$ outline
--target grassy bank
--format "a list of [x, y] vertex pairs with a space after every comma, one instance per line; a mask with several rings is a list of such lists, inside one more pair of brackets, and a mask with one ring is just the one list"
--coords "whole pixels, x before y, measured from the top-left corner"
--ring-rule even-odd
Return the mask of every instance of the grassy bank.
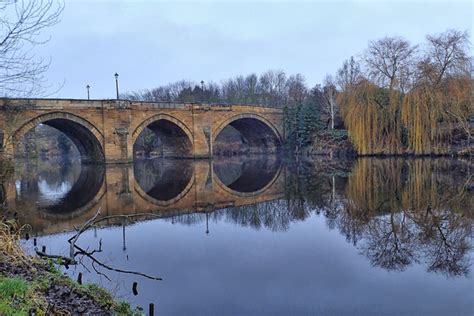
[[14, 222], [1, 220], [0, 225], [0, 315], [58, 315], [94, 314], [107, 315], [135, 315], [140, 314], [139, 310], [132, 310], [127, 302], [117, 301], [112, 294], [94, 284], [82, 285], [62, 274], [56, 267], [54, 262], [50, 260], [27, 255], [20, 246], [20, 236], [24, 228], [18, 228]]

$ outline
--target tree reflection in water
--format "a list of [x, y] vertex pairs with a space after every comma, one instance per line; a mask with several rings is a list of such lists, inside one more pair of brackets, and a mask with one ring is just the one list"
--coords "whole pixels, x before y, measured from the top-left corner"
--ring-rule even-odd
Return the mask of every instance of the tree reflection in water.
[[[469, 271], [469, 252], [472, 248], [473, 224], [474, 224], [471, 163], [446, 159], [380, 159], [366, 158], [352, 162], [348, 161], [329, 162], [317, 161], [287, 166], [286, 198], [257, 204], [219, 210], [210, 214], [210, 220], [216, 222], [224, 220], [238, 225], [260, 229], [264, 227], [273, 231], [287, 231], [292, 222], [305, 220], [314, 213], [324, 215], [329, 228], [337, 229], [369, 259], [372, 265], [389, 270], [402, 271], [412, 264], [421, 263], [427, 266], [427, 270], [451, 276], [467, 275]], [[188, 214], [172, 218], [173, 222], [191, 225], [206, 221], [206, 214]]]
[[169, 217], [164, 219], [173, 223], [177, 223], [185, 225], [199, 225], [205, 221], [207, 216], [211, 222], [215, 223], [223, 221], [244, 227], [250, 227], [256, 229], [261, 229], [265, 228], [274, 231], [285, 231], [289, 229], [291, 223], [297, 219], [287, 210], [287, 202], [283, 200], [273, 200], [254, 204], [217, 210], [210, 213], [192, 213]]
[[[213, 161], [215, 174], [226, 187], [244, 196], [249, 196], [250, 189], [258, 190], [252, 201], [265, 201], [260, 203], [215, 210], [210, 199], [206, 213], [196, 211], [175, 209], [171, 212], [164, 210], [160, 217], [173, 216], [164, 220], [187, 225], [194, 225], [205, 221], [216, 222], [224, 221], [240, 226], [277, 231], [287, 231], [295, 221], [303, 221], [314, 215], [324, 216], [329, 229], [336, 229], [365, 256], [369, 259], [372, 265], [388, 270], [402, 271], [416, 263], [422, 264], [431, 272], [441, 273], [450, 276], [460, 276], [469, 274], [474, 220], [472, 162], [452, 159], [386, 159], [362, 158], [355, 161], [316, 160], [281, 166], [279, 161], [259, 159], [244, 163], [237, 161]], [[44, 180], [50, 190], [61, 188], [61, 183], [71, 183], [71, 189], [62, 197], [53, 201], [46, 201], [44, 207], [64, 212], [81, 205], [97, 191], [104, 175], [103, 169], [77, 168], [73, 165], [59, 164], [50, 166], [47, 173], [41, 172], [41, 166], [15, 169], [19, 193], [18, 202], [34, 209], [42, 198], [34, 195], [42, 192], [37, 187], [39, 177]], [[195, 162], [184, 160], [149, 160], [135, 163], [135, 180], [146, 194], [159, 201], [170, 201], [180, 197], [181, 192], [190, 186]], [[277, 173], [284, 179], [284, 198], [277, 199], [283, 195], [266, 196], [265, 187]], [[245, 186], [253, 179], [261, 179], [250, 186]], [[110, 214], [120, 214], [114, 210], [108, 210]], [[79, 189], [81, 185], [89, 190]], [[201, 188], [193, 188], [198, 192]]]
[[428, 267], [428, 271], [440, 272], [449, 275], [466, 275], [469, 270], [468, 252], [472, 247], [469, 240], [472, 236], [473, 218], [473, 197], [468, 191], [472, 184], [470, 173], [471, 163], [441, 159], [418, 159], [414, 160], [398, 159], [358, 159], [348, 180], [344, 192], [339, 192], [337, 210], [326, 209], [330, 219], [337, 228], [369, 258], [372, 264], [390, 270], [403, 270], [413, 263], [425, 263]]

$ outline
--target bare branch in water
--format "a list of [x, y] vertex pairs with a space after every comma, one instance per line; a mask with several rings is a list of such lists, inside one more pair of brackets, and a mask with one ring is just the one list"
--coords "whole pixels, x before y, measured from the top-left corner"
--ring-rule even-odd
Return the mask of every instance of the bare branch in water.
[[111, 271], [113, 271], [121, 273], [137, 275], [150, 279], [155, 280], [164, 280], [160, 277], [156, 277], [152, 276], [139, 272], [125, 270], [114, 268], [103, 263], [98, 260], [93, 256], [80, 247], [76, 245], [74, 245], [75, 248], [79, 250], [81, 254], [86, 256], [99, 265]]
[[[102, 251], [101, 243], [100, 241], [99, 250], [94, 250], [91, 252], [89, 252], [80, 247], [76, 245], [77, 240], [78, 240], [82, 233], [86, 231], [91, 227], [101, 221], [116, 217], [120, 217], [125, 218], [142, 216], [149, 215], [155, 215], [153, 214], [142, 214], [124, 215], [108, 216], [103, 218], [97, 219], [100, 214], [101, 209], [99, 208], [93, 217], [90, 219], [79, 229], [77, 233], [67, 240], [70, 244], [70, 258], [66, 259], [71, 260], [71, 264], [76, 262], [74, 258], [78, 255], [82, 255], [87, 257], [92, 260], [92, 265], [95, 271], [99, 274], [104, 276], [110, 280], [106, 275], [98, 271], [94, 265], [94, 263], [105, 268], [105, 269], [121, 273], [138, 275], [149, 279], [156, 280], [162, 280], [162, 278], [148, 275], [144, 273], [120, 269], [112, 267], [100, 261], [93, 256], [94, 253]], [[56, 256], [61, 259], [65, 259], [67, 258], [61, 256]], [[76, 248], [79, 252], [73, 252]]]
[[73, 258], [75, 257], [74, 250], [74, 246], [78, 239], [80, 235], [90, 227], [91, 227], [95, 219], [99, 216], [101, 212], [101, 208], [99, 208], [93, 217], [84, 224], [75, 235], [71, 237], [68, 241], [70, 244], [70, 257]]

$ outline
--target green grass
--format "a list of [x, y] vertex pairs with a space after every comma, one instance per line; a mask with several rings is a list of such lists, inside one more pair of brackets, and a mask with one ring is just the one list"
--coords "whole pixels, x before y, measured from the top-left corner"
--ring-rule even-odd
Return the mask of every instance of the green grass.
[[23, 280], [18, 278], [14, 278], [0, 277], [0, 315], [28, 315], [31, 310], [37, 310], [38, 304], [37, 299], [34, 299], [32, 295], [32, 290], [30, 286], [27, 282]]
[[42, 296], [47, 290], [51, 282], [66, 284], [90, 296], [101, 306], [114, 312], [115, 315], [142, 315], [140, 307], [133, 311], [129, 303], [124, 301], [117, 301], [111, 293], [95, 284], [80, 285], [69, 278], [53, 274], [47, 276], [43, 276], [38, 278], [31, 282], [18, 278], [13, 278], [0, 276], [0, 315], [19, 315], [17, 316], [29, 315], [31, 311], [35, 311], [36, 315], [44, 315], [46, 303]]
[[21, 296], [25, 296], [28, 289], [28, 285], [27, 284], [24, 280], [16, 278], [1, 278], [0, 281], [0, 295], [3, 297], [13, 299], [14, 297]]
[[96, 302], [101, 306], [106, 308], [109, 309], [114, 305], [114, 299], [111, 293], [95, 284], [88, 284], [83, 286], [82, 285], [82, 289], [92, 297], [93, 297]]
[[116, 315], [142, 315], [141, 308], [137, 308], [135, 311], [131, 310], [130, 304], [128, 302], [115, 300], [111, 293], [95, 284], [89, 284], [81, 286], [81, 287], [87, 294], [94, 298], [97, 303], [103, 307], [114, 311]]

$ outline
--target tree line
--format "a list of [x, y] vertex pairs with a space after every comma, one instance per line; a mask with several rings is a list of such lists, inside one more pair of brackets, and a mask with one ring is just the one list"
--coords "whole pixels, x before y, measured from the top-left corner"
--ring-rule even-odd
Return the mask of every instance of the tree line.
[[283, 70], [270, 70], [260, 75], [254, 73], [244, 76], [242, 75], [224, 80], [220, 83], [208, 82], [201, 81], [200, 83], [184, 80], [150, 89], [128, 92], [120, 96], [126, 99], [157, 102], [161, 101], [170, 102], [196, 102], [219, 103], [250, 104], [268, 106], [282, 107], [286, 105], [293, 105], [301, 102], [307, 97], [309, 89], [307, 87], [304, 77], [300, 74], [292, 75], [288, 76]]
[[[316, 130], [335, 126], [335, 86], [331, 83], [327, 85], [319, 85], [309, 88], [302, 74], [287, 75], [283, 70], [270, 70], [260, 75], [254, 74], [242, 75], [224, 80], [220, 83], [208, 83], [202, 82], [198, 83], [184, 80], [155, 88], [129, 92], [122, 94], [121, 98], [138, 101], [161, 102], [197, 102], [233, 104], [251, 104], [259, 106], [270, 106], [282, 108], [285, 114], [285, 125], [287, 137], [287, 147], [294, 149], [310, 145], [311, 141], [311, 136]], [[333, 115], [331, 119], [331, 105]]]
[[282, 70], [270, 70], [260, 75], [254, 73], [244, 76], [242, 75], [224, 80], [220, 83], [208, 83], [202, 82], [198, 83], [184, 80], [155, 88], [129, 92], [122, 94], [121, 98], [132, 100], [156, 102], [162, 101], [171, 102], [197, 102], [233, 104], [252, 104], [260, 106], [270, 106], [282, 108], [284, 112], [284, 122], [287, 136], [286, 147], [293, 151], [297, 151], [301, 148], [311, 144], [311, 135], [318, 130], [330, 126], [334, 127], [334, 119], [329, 119], [331, 104], [335, 104], [335, 88], [331, 86], [325, 86], [317, 85], [313, 88], [309, 88], [302, 74], [288, 75]]
[[450, 29], [443, 33], [426, 36], [426, 41], [420, 45], [414, 45], [402, 37], [387, 37], [370, 42], [364, 52], [357, 57], [349, 57], [333, 75], [327, 75], [323, 83], [310, 88], [302, 74], [287, 75], [283, 70], [270, 70], [260, 75], [254, 74], [242, 75], [216, 83], [181, 81], [152, 89], [125, 93], [121, 96], [126, 99], [149, 101], [227, 103], [240, 103], [280, 107], [284, 109], [287, 146], [298, 153], [301, 148], [313, 145], [315, 141], [314, 135], [324, 131], [346, 131], [352, 144], [359, 154], [445, 154], [471, 147], [473, 124], [472, 87], [472, 58], [469, 54], [470, 45], [468, 33]]

